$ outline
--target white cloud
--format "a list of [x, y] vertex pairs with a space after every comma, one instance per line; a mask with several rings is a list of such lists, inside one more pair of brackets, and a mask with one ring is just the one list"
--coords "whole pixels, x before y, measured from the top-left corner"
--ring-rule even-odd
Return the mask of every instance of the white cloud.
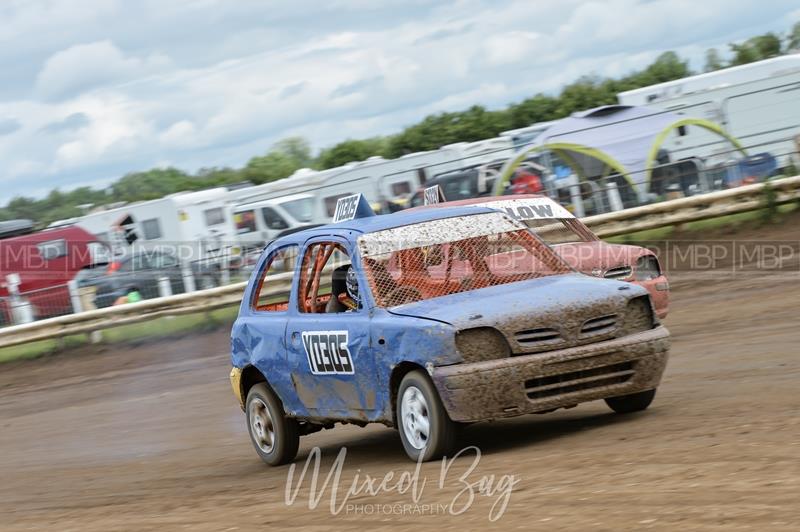
[[159, 140], [167, 146], [186, 147], [191, 145], [193, 138], [196, 133], [195, 125], [190, 120], [180, 120], [182, 121], [175, 122], [159, 135]]
[[106, 40], [85, 44], [77, 44], [55, 53], [46, 60], [36, 79], [35, 92], [41, 97], [48, 99], [69, 96], [78, 91], [92, 89], [106, 84], [149, 75], [169, 66], [169, 58], [160, 54], [153, 54], [143, 58], [126, 56], [110, 41]]
[[487, 58], [488, 62], [493, 65], [502, 65], [516, 63], [531, 58], [531, 55], [537, 52], [542, 53], [546, 45], [542, 36], [537, 33], [528, 31], [512, 31], [506, 34], [492, 35], [486, 40]]

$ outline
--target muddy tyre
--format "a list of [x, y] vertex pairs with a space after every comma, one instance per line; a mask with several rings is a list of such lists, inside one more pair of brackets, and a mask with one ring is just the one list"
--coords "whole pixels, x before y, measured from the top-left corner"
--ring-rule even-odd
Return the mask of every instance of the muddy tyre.
[[656, 390], [654, 389], [632, 394], [605, 399], [606, 404], [615, 412], [620, 414], [624, 414], [642, 411], [648, 408], [655, 396]]
[[457, 438], [458, 426], [448, 417], [436, 390], [428, 376], [422, 370], [416, 370], [407, 374], [403, 379], [398, 389], [396, 406], [397, 426], [404, 449], [411, 460], [427, 461], [436, 459], [452, 450]]
[[252, 386], [247, 396], [245, 409], [248, 429], [251, 441], [257, 453], [266, 464], [276, 466], [290, 462], [295, 458], [299, 445], [299, 426], [295, 419], [287, 418], [280, 401], [270, 389], [263, 382]]

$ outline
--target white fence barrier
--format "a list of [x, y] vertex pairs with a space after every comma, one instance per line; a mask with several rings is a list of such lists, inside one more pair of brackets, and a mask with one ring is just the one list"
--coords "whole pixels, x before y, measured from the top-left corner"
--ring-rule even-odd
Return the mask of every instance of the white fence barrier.
[[[205, 312], [221, 308], [239, 305], [246, 282], [187, 293], [67, 315], [0, 329], [0, 348], [81, 333], [92, 333], [108, 328], [150, 320], [162, 317]], [[766, 187], [771, 187], [774, 193], [773, 203], [780, 204], [800, 200], [800, 176], [771, 181], [767, 184], [756, 184], [698, 196], [673, 200], [585, 218], [585, 222], [600, 236], [612, 236], [758, 209], [764, 206]], [[284, 293], [289, 290], [292, 273], [286, 273], [272, 278], [268, 295]]]

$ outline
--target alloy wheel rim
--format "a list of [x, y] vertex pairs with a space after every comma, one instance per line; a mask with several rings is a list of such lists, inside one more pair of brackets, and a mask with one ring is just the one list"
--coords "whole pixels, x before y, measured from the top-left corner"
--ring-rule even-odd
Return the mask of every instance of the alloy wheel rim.
[[264, 401], [259, 398], [256, 398], [251, 401], [249, 408], [250, 428], [251, 435], [259, 449], [265, 453], [271, 453], [273, 449], [275, 441], [275, 429], [272, 417], [268, 408]]
[[401, 417], [403, 430], [407, 440], [415, 449], [420, 450], [424, 449], [429, 439], [430, 433], [430, 421], [428, 405], [424, 395], [416, 386], [409, 386], [404, 392], [401, 401]]

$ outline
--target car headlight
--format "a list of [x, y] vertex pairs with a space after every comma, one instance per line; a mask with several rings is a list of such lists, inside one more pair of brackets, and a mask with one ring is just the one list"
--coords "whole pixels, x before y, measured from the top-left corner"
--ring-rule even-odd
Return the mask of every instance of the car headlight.
[[639, 258], [636, 263], [634, 275], [634, 279], [637, 281], [645, 281], [654, 279], [660, 276], [661, 274], [660, 266], [656, 257], [652, 255], [648, 255]]
[[504, 336], [498, 330], [491, 327], [478, 327], [475, 328], [458, 331], [455, 338], [456, 346], [464, 361], [468, 363], [499, 359], [509, 357], [511, 353], [509, 345]]
[[624, 334], [626, 335], [646, 331], [652, 329], [657, 323], [653, 311], [649, 296], [641, 296], [631, 299], [628, 303], [626, 309], [626, 314], [624, 320]]

